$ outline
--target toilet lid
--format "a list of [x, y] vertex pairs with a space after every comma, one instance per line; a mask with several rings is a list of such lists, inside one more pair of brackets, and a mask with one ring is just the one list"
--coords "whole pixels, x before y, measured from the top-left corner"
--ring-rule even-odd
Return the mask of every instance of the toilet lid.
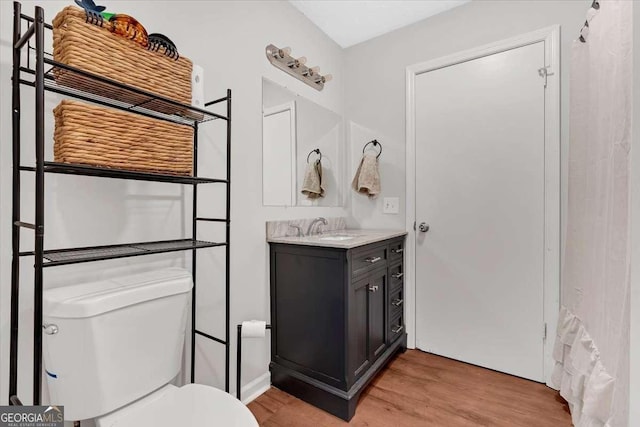
[[172, 386], [166, 387], [142, 400], [97, 420], [97, 425], [101, 427], [210, 427], [258, 427], [258, 423], [247, 407], [231, 395], [212, 387], [199, 384], [189, 384], [179, 388]]

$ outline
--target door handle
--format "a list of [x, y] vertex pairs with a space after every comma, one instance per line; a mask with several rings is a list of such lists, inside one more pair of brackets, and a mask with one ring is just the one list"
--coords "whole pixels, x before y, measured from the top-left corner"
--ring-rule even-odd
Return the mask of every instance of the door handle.
[[367, 289], [371, 292], [377, 292], [379, 288], [379, 286], [378, 285], [375, 285], [371, 286]]
[[43, 331], [44, 333], [48, 335], [54, 335], [58, 333], [59, 331], [58, 326], [54, 324], [44, 324], [42, 325]]
[[396, 279], [399, 279], [403, 277], [404, 273], [395, 273], [397, 274], [393, 274], [392, 277]]
[[424, 222], [421, 222], [418, 227], [419, 231], [425, 233], [429, 231], [429, 227], [430, 228], [428, 224]]
[[377, 257], [377, 256], [375, 257], [370, 257], [365, 259], [365, 261], [371, 264], [373, 264], [381, 260], [381, 257]]
[[395, 300], [391, 303], [391, 304], [396, 307], [400, 307], [403, 303], [403, 299], [397, 299]]

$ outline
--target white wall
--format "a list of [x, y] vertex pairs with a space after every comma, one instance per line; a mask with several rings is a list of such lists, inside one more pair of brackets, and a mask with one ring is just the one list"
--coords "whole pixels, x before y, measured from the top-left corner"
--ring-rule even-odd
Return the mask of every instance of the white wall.
[[[231, 294], [232, 348], [231, 385], [235, 385], [235, 324], [246, 319], [269, 319], [267, 248], [265, 241], [265, 220], [347, 215], [347, 208], [262, 207], [261, 182], [261, 138], [262, 76], [266, 77], [333, 111], [343, 112], [343, 51], [287, 2], [241, 1], [187, 1], [160, 2], [151, 7], [149, 2], [111, 2], [108, 9], [133, 15], [151, 32], [162, 32], [174, 40], [180, 52], [205, 68], [205, 98], [214, 99], [224, 95], [227, 87], [233, 89], [233, 117]], [[45, 248], [190, 237], [191, 188], [173, 185], [47, 175]], [[11, 220], [11, 79], [12, 2], [1, 1], [0, 9], [0, 178], [0, 402], [7, 402], [8, 375]], [[47, 269], [45, 273], [46, 287], [165, 265], [190, 265], [188, 255], [162, 255]], [[219, 335], [224, 335], [222, 311], [224, 306], [220, 290], [223, 285], [221, 250], [215, 249], [199, 254], [200, 291], [199, 324], [200, 329]], [[292, 46], [294, 55], [306, 55], [311, 63], [334, 75], [334, 79], [321, 93], [292, 78], [269, 64], [264, 55], [265, 45]], [[30, 302], [32, 298], [29, 277], [31, 260], [25, 259], [23, 269], [21, 321], [23, 332], [20, 351], [21, 372], [19, 394], [27, 404], [30, 400]], [[214, 176], [224, 176], [223, 122], [202, 125], [200, 170], [215, 170]], [[198, 345], [197, 373], [201, 382], [220, 386], [223, 374], [222, 347], [216, 344]], [[269, 344], [267, 339], [246, 342], [243, 365], [244, 385], [268, 372]], [[200, 187], [200, 215], [224, 214], [224, 194], [219, 187]], [[31, 147], [33, 92], [27, 88], [23, 91], [23, 144], [26, 164], [33, 159]], [[51, 21], [57, 11], [72, 3], [68, 1], [25, 1], [22, 12], [32, 15], [34, 4], [44, 5], [47, 21]], [[24, 220], [33, 220], [32, 176], [23, 173], [25, 194], [23, 200]], [[47, 114], [47, 159], [52, 157], [51, 144], [52, 116]], [[204, 227], [201, 237], [222, 236], [222, 229], [210, 231]], [[23, 248], [31, 247], [33, 237], [27, 229], [24, 233]], [[47, 108], [55, 106], [58, 98], [47, 96]]]
[[[562, 202], [566, 204], [566, 163], [568, 144], [568, 81], [570, 45], [584, 22], [586, 12], [591, 2], [587, 0], [551, 1], [498, 1], [477, 0], [412, 25], [347, 49], [345, 60], [345, 112], [352, 123], [351, 158], [352, 168], [359, 157], [363, 143], [369, 138], [376, 138], [383, 143], [384, 149], [381, 159], [382, 194], [378, 200], [373, 201], [352, 194], [353, 217], [364, 227], [381, 228], [405, 228], [405, 68], [410, 65], [444, 56], [556, 24], [561, 24], [562, 147], [563, 171]], [[401, 210], [399, 215], [383, 215], [382, 210], [382, 198], [399, 195]]]
[[630, 288], [631, 292], [631, 310], [630, 349], [631, 353], [629, 358], [632, 362], [630, 366], [630, 415], [629, 426], [640, 426], [640, 363], [637, 363], [640, 359], [640, 82], [640, 3], [635, 2], [633, 6], [633, 20], [634, 24], [633, 45], [634, 62], [633, 69], [633, 118], [631, 164], [631, 184], [632, 194], [631, 215], [632, 243], [631, 264], [632, 268]]

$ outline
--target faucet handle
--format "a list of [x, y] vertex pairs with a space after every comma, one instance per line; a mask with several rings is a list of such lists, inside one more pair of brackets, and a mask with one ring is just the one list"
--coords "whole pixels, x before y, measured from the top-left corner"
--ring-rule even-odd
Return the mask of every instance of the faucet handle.
[[289, 224], [287, 227], [296, 229], [297, 233], [297, 237], [304, 237], [301, 226], [293, 224]]

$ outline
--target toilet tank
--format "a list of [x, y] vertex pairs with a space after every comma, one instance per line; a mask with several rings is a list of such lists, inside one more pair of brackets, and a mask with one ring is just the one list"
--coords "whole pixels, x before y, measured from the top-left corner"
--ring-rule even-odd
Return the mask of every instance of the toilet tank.
[[43, 334], [43, 353], [51, 403], [65, 406], [65, 418], [69, 420], [82, 420], [97, 417], [122, 407], [172, 381], [180, 371], [183, 351], [189, 294], [193, 285], [190, 273], [184, 269], [170, 268], [146, 273], [83, 284], [50, 289], [44, 292], [43, 311], [44, 324], [48, 325]]

